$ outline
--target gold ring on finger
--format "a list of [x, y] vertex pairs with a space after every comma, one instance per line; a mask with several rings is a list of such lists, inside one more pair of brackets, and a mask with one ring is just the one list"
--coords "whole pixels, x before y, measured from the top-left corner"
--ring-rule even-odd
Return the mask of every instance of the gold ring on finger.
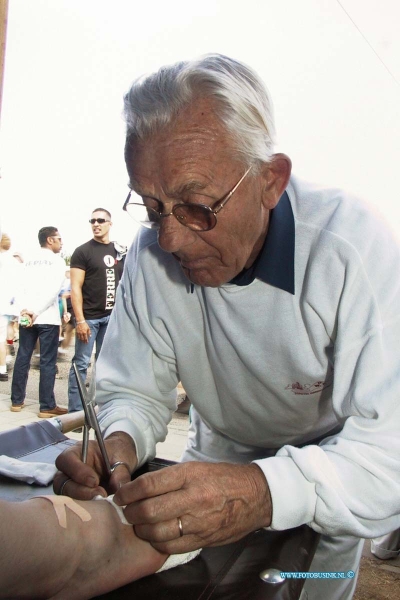
[[183, 533], [183, 529], [182, 522], [180, 517], [177, 518], [178, 522], [179, 531], [179, 535], [181, 538], [184, 534]]

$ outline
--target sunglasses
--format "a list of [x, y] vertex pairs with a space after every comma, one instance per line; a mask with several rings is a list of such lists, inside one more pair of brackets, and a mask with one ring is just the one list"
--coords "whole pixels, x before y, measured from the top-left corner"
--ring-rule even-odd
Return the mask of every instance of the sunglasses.
[[89, 223], [93, 225], [97, 222], [99, 224], [104, 224], [106, 222], [110, 222], [110, 221], [104, 218], [96, 218], [98, 219], [93, 218], [91, 219], [89, 219]]

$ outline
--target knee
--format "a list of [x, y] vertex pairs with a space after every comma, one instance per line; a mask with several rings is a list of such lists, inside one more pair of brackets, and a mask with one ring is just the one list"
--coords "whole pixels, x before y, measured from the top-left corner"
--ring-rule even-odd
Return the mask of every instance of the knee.
[[74, 356], [73, 360], [72, 358], [72, 363], [70, 371], [70, 375], [74, 375], [75, 376], [74, 372], [73, 363], [75, 363], [77, 367], [80, 372], [86, 372], [87, 369], [90, 361], [90, 357], [82, 356]]

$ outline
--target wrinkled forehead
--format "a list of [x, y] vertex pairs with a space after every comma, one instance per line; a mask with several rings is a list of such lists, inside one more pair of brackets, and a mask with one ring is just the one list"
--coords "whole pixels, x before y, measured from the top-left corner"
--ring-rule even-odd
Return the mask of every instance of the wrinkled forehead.
[[134, 136], [127, 136], [125, 150], [125, 159], [129, 171], [138, 160], [145, 158], [147, 165], [152, 158], [163, 164], [170, 158], [182, 163], [206, 160], [225, 160], [236, 156], [236, 146], [235, 141], [220, 117], [215, 103], [208, 98], [199, 98], [194, 102], [190, 103], [184, 108], [167, 124], [163, 125], [142, 139], [138, 139]]
[[222, 182], [226, 179], [230, 180], [232, 174], [237, 173], [239, 161], [226, 144], [211, 140], [205, 136], [196, 137], [189, 135], [185, 138], [173, 138], [169, 143], [166, 139], [155, 144], [142, 143], [136, 147], [127, 163], [127, 168], [131, 187], [141, 195], [156, 195], [161, 192], [168, 194], [182, 194], [183, 186], [186, 189], [199, 190], [216, 181]]

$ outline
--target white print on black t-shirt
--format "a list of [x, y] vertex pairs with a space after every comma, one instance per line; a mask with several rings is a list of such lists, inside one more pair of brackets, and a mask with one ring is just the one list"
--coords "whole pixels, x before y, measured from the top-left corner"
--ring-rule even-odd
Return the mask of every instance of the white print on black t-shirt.
[[115, 295], [115, 276], [114, 269], [110, 268], [106, 270], [107, 285], [106, 298], [106, 302], [105, 309], [108, 310], [112, 309], [114, 307]]
[[105, 255], [103, 259], [107, 267], [111, 267], [115, 265], [115, 259], [114, 257], [110, 255]]

